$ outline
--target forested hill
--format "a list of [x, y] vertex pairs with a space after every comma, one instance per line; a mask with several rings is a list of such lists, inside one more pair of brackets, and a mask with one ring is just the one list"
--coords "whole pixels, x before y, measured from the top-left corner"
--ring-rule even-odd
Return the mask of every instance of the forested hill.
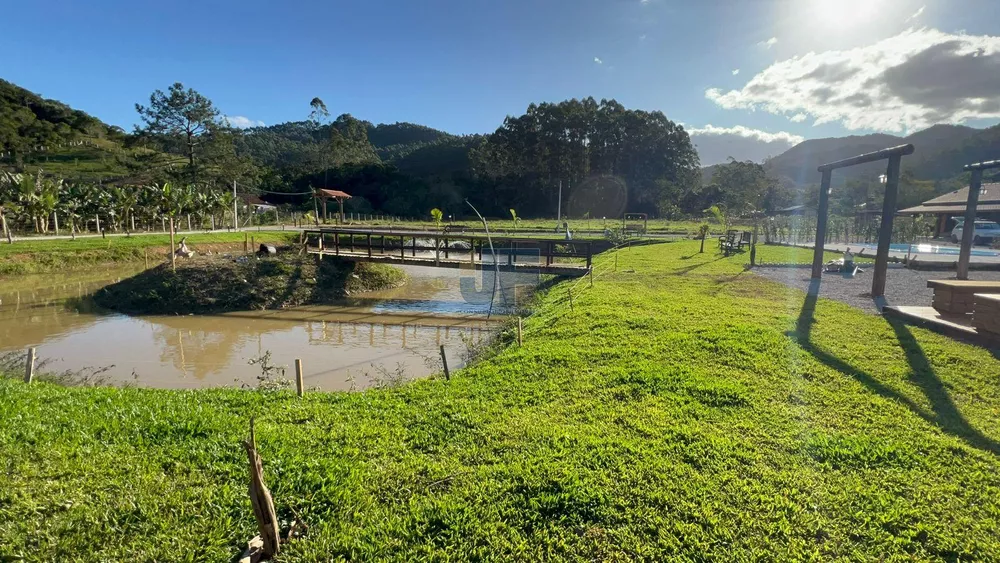
[[103, 138], [120, 131], [107, 125], [98, 119], [82, 111], [73, 109], [61, 102], [47, 99], [7, 81], [0, 79], [0, 152], [11, 153], [11, 157], [16, 159], [45, 147], [52, 147], [78, 140], [82, 137]]
[[[916, 147], [914, 155], [904, 158], [904, 170], [909, 170], [917, 178], [928, 180], [943, 180], [960, 175], [964, 164], [1000, 158], [1000, 125], [985, 129], [978, 129], [957, 125], [936, 125], [905, 137], [883, 134], [807, 140], [768, 161], [765, 167], [770, 174], [790, 184], [801, 186], [818, 183], [821, 179], [816, 167], [822, 164], [839, 160], [889, 147], [910, 143]], [[842, 183], [848, 180], [869, 177], [884, 173], [886, 164], [878, 162], [840, 170], [835, 175], [836, 182]]]
[[[332, 187], [352, 193], [347, 211], [379, 212], [401, 216], [425, 216], [433, 207], [458, 216], [469, 213], [468, 201], [488, 216], [509, 216], [512, 209], [522, 217], [553, 216], [558, 208], [571, 216], [616, 216], [627, 211], [662, 216], [698, 215], [712, 205], [780, 207], [795, 194], [790, 188], [819, 183], [818, 165], [907, 142], [915, 144], [917, 153], [903, 161], [913, 200], [952, 188], [965, 163], [1000, 158], [1000, 126], [984, 129], [941, 124], [905, 137], [882, 134], [805, 141], [760, 166], [746, 162], [700, 169], [698, 155], [687, 131], [663, 113], [629, 109], [614, 100], [577, 99], [529, 105], [523, 114], [508, 116], [491, 134], [458, 136], [415, 123], [374, 124], [345, 113], [333, 119], [321, 99], [313, 98], [309, 119], [241, 130], [233, 129], [208, 98], [177, 82], [168, 91], [154, 90], [147, 107], [140, 99], [137, 130], [127, 133], [85, 113], [0, 80], [0, 169], [31, 173], [38, 171], [67, 182], [140, 186], [170, 182], [199, 185], [202, 190], [228, 191], [235, 181], [245, 193], [261, 193], [270, 201], [309, 208], [309, 188]], [[854, 180], [870, 183], [885, 167], [878, 163], [837, 171], [838, 185]], [[193, 124], [193, 134], [173, 124]]]
[[368, 138], [383, 161], [391, 161], [403, 157], [420, 148], [437, 143], [453, 141], [459, 137], [426, 126], [404, 122], [374, 125], [366, 122], [368, 129]]

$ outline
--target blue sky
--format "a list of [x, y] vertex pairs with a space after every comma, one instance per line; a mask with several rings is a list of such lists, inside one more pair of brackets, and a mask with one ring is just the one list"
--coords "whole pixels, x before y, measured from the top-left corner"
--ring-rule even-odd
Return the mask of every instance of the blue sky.
[[[0, 77], [129, 129], [138, 120], [133, 104], [146, 101], [151, 91], [180, 81], [210, 97], [223, 113], [269, 124], [306, 118], [310, 98], [320, 96], [334, 114], [346, 113], [375, 122], [414, 121], [458, 134], [492, 132], [508, 114], [521, 114], [529, 103], [588, 96], [615, 98], [628, 107], [660, 111], [697, 132], [704, 142], [730, 137], [780, 146], [805, 138], [888, 131], [902, 134], [938, 121], [984, 126], [1000, 122], [1000, 93], [989, 94], [995, 83], [981, 77], [1000, 62], [1000, 0], [714, 0], [442, 1], [369, 0], [356, 2], [272, 1], [129, 2], [108, 0], [15, 2], [3, 8], [8, 24], [0, 36]], [[979, 88], [987, 93], [958, 105], [941, 100], [958, 94], [927, 85], [927, 73], [949, 63], [962, 68], [946, 78], [957, 92]], [[881, 92], [868, 100], [876, 111], [843, 101], [865, 99], [873, 89]]]

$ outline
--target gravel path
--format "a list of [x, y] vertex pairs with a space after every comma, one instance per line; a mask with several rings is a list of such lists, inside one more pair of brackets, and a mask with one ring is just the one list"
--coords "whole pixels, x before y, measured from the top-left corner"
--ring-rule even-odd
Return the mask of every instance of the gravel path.
[[[909, 270], [897, 265], [888, 265], [885, 295], [888, 305], [930, 306], [934, 290], [927, 287], [927, 280], [955, 279], [955, 271], [929, 271]], [[859, 274], [854, 278], [847, 278], [840, 274], [824, 274], [820, 289], [820, 296], [843, 302], [873, 314], [879, 314], [870, 296], [872, 277], [872, 268], [868, 267], [864, 273]], [[756, 274], [792, 287], [807, 291], [809, 287], [811, 272], [809, 268], [776, 268], [761, 267], [751, 270]], [[992, 271], [973, 271], [969, 273], [970, 280], [1000, 281], [1000, 272]]]

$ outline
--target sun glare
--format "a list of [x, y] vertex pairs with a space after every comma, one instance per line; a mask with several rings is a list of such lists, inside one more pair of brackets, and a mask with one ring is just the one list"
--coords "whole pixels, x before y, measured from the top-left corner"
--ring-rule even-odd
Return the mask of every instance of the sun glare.
[[848, 29], [861, 26], [870, 23], [873, 18], [877, 18], [887, 3], [883, 0], [812, 0], [809, 17], [818, 23], [834, 29]]

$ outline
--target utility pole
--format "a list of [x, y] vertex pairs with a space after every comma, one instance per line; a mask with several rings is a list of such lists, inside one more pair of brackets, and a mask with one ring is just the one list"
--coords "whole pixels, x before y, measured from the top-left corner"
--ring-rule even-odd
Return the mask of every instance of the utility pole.
[[237, 207], [237, 188], [236, 179], [233, 182], [233, 193], [234, 199], [233, 206], [234, 228], [235, 232], [239, 230], [238, 214]]
[[561, 211], [562, 189], [562, 180], [560, 180], [559, 183], [558, 195], [557, 210], [557, 223], [561, 223]]

